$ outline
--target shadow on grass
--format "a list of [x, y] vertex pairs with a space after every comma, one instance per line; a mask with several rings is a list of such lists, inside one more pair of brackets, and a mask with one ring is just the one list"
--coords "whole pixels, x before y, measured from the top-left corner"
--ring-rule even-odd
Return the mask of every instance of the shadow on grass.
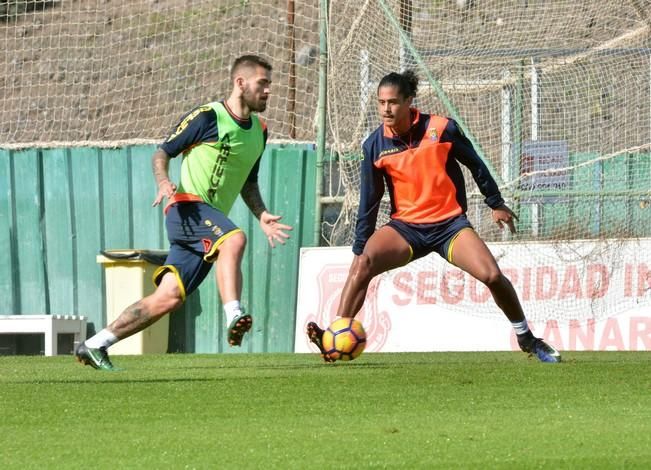
[[[257, 381], [267, 379], [285, 379], [290, 377], [288, 376], [254, 377], [236, 377], [230, 376], [226, 377], [184, 378], [171, 378], [167, 379], [161, 378], [143, 379], [135, 379], [126, 377], [121, 379], [103, 379], [108, 376], [100, 372], [101, 376], [95, 376], [101, 380], [92, 379], [84, 380], [79, 379], [59, 380], [33, 380], [3, 381], [2, 384], [56, 385], [90, 385], [95, 386], [99, 384], [123, 384], [127, 383], [131, 384], [168, 383], [191, 383], [214, 382], [245, 380], [252, 380]], [[105, 373], [109, 375], [114, 373]]]
[[364, 368], [374, 369], [379, 368], [395, 368], [396, 364], [386, 363], [358, 363], [342, 362], [328, 363], [315, 361], [313, 364], [306, 364], [286, 365], [282, 364], [274, 365], [221, 365], [217, 366], [213, 365], [181, 367], [166, 367], [159, 370], [254, 370], [320, 370], [323, 368], [337, 368], [341, 367]]
[[[283, 380], [296, 378], [298, 374], [285, 374], [265, 376], [256, 375], [252, 376], [241, 376], [233, 375], [206, 377], [134, 378], [128, 372], [139, 374], [149, 372], [145, 370], [129, 369], [110, 372], [105, 371], [91, 372], [87, 379], [55, 379], [49, 380], [45, 379], [27, 380], [0, 380], [0, 383], [8, 385], [13, 384], [63, 385], [67, 384], [90, 385], [117, 383], [191, 383], [234, 381]], [[287, 371], [310, 370], [318, 374], [322, 373], [326, 370], [344, 370], [341, 368], [349, 368], [358, 372], [382, 369], [390, 370], [396, 368], [395, 364], [389, 363], [341, 363], [323, 363], [294, 365], [236, 366], [218, 367], [202, 366], [163, 368], [156, 370], [160, 371], [189, 370], [208, 370], [217, 373], [221, 370], [262, 371]]]

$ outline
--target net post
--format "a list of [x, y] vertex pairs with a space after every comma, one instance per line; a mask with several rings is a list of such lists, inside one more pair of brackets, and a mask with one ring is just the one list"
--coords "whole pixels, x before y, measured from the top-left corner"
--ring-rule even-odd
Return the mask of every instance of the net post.
[[318, 111], [317, 146], [316, 176], [316, 191], [314, 239], [316, 245], [320, 245], [321, 229], [322, 200], [323, 194], [322, 184], [323, 174], [323, 167], [325, 158], [326, 136], [327, 110], [327, 66], [328, 54], [327, 39], [328, 17], [328, 0], [319, 0], [319, 74], [318, 103], [317, 107]]
[[[539, 90], [538, 71], [534, 59], [531, 57], [530, 74], [531, 97], [530, 101], [531, 111], [531, 141], [538, 141], [539, 113]], [[531, 205], [531, 228], [532, 236], [536, 237], [539, 235], [540, 227], [540, 204], [534, 201]]]
[[[513, 177], [512, 172], [514, 167], [513, 160], [515, 156], [512, 151], [513, 136], [512, 135], [512, 123], [511, 110], [512, 94], [507, 86], [502, 86], [501, 94], [502, 102], [501, 117], [502, 121], [501, 128], [502, 150], [502, 172], [501, 176], [503, 181], [512, 181]], [[502, 240], [507, 242], [511, 237], [511, 232], [505, 229], [502, 233]], [[505, 83], [510, 79], [510, 74], [508, 69], [504, 69], [503, 76]]]

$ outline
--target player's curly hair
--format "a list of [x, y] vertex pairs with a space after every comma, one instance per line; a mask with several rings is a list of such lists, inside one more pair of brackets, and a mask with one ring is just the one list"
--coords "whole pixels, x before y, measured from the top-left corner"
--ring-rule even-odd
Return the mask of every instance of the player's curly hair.
[[417, 89], [419, 80], [415, 72], [411, 70], [407, 70], [402, 73], [391, 72], [383, 77], [378, 85], [378, 89], [385, 86], [393, 86], [397, 88], [399, 93], [403, 98], [416, 97]]

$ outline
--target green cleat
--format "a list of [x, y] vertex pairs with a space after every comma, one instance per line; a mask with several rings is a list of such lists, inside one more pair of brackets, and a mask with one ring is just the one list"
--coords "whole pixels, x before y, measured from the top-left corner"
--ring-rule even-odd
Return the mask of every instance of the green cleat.
[[89, 365], [95, 369], [110, 371], [120, 370], [113, 366], [109, 358], [106, 348], [102, 347], [97, 349], [93, 348], [88, 348], [84, 343], [80, 344], [75, 353], [77, 361], [85, 365]]
[[234, 346], [240, 346], [242, 342], [243, 336], [251, 329], [252, 325], [252, 317], [247, 314], [242, 314], [233, 319], [231, 323], [228, 328], [228, 341], [231, 347]]

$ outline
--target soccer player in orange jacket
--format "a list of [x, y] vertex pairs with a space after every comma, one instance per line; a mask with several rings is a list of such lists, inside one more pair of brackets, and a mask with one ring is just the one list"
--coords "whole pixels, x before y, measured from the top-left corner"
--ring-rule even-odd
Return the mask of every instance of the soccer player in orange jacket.
[[[378, 275], [434, 252], [486, 285], [498, 306], [513, 325], [520, 348], [544, 362], [561, 362], [560, 353], [543, 340], [534, 336], [529, 328], [518, 297], [510, 281], [504, 276], [492, 254], [466, 218], [467, 205], [464, 180], [459, 163], [468, 168], [492, 212], [494, 222], [515, 232], [514, 213], [506, 206], [495, 181], [484, 163], [454, 120], [424, 113], [411, 106], [417, 90], [418, 78], [413, 72], [394, 73], [382, 77], [377, 90], [378, 109], [383, 122], [363, 143], [360, 200], [353, 251], [355, 255], [343, 290], [337, 316], [354, 317], [362, 307], [371, 280]], [[385, 182], [389, 192], [391, 208], [391, 220], [376, 231], [375, 226]], [[309, 338], [320, 349], [325, 361], [330, 361], [321, 344], [323, 330], [313, 321], [306, 327]]]

